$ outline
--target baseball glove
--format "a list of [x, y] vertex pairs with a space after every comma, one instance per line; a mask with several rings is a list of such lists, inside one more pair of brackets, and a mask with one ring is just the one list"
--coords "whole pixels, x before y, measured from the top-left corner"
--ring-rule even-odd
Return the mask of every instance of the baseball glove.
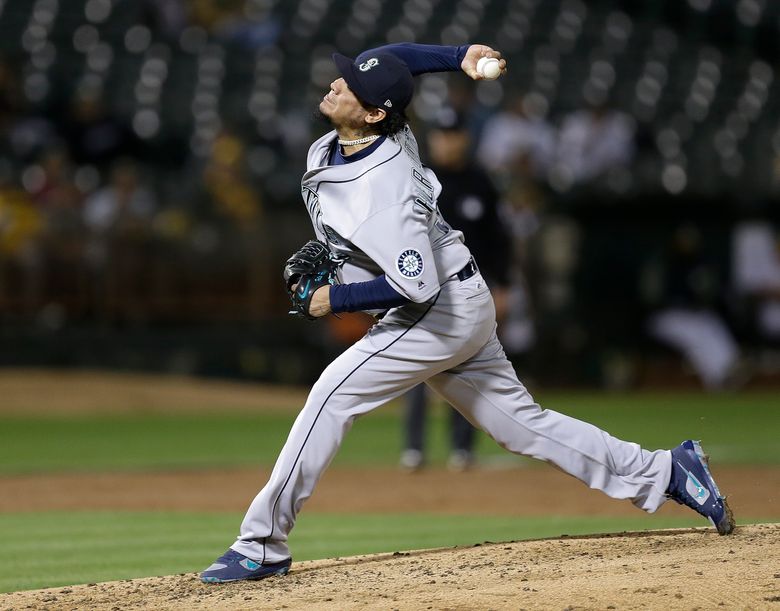
[[321, 287], [335, 282], [336, 272], [346, 259], [330, 252], [326, 244], [316, 240], [310, 240], [287, 260], [284, 270], [284, 277], [287, 291], [292, 303], [292, 308], [289, 313], [302, 316], [310, 320], [316, 320], [317, 317], [311, 315], [309, 310], [313, 293]]

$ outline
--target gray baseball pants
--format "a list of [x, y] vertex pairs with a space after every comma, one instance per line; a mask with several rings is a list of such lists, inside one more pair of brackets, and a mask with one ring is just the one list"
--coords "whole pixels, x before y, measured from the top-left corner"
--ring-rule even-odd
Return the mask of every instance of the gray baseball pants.
[[666, 450], [648, 451], [633, 443], [621, 441], [592, 425], [539, 406], [518, 379], [497, 338], [494, 308], [491, 295], [480, 273], [463, 281], [453, 278], [445, 283], [433, 304], [412, 304], [392, 310], [368, 331], [366, 335], [334, 360], [319, 377], [295, 422], [268, 481], [250, 505], [233, 549], [259, 562], [277, 562], [290, 557], [287, 539], [301, 508], [336, 453], [354, 419], [390, 401], [423, 381], [508, 451], [544, 460], [615, 499], [628, 499], [647, 512], [655, 512], [666, 500], [665, 492], [671, 476], [671, 453]]

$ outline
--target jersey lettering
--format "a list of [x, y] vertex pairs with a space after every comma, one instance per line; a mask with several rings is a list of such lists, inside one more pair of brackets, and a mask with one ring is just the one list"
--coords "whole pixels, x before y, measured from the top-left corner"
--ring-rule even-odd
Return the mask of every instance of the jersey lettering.
[[316, 191], [306, 186], [302, 185], [301, 192], [308, 212], [313, 220], [319, 215], [319, 197]]
[[315, 231], [319, 237], [324, 236], [329, 239], [330, 237], [322, 219], [322, 213], [318, 193], [309, 187], [302, 185], [301, 192], [308, 212], [312, 221]]
[[436, 204], [434, 194], [434, 187], [425, 175], [423, 166], [420, 159], [416, 141], [408, 125], [396, 135], [396, 140], [403, 149], [412, 163], [412, 182], [415, 206], [429, 219], [436, 209]]
[[415, 196], [415, 203], [423, 207], [427, 213], [426, 216], [429, 216], [435, 210], [434, 187], [418, 169], [413, 167], [412, 174]]

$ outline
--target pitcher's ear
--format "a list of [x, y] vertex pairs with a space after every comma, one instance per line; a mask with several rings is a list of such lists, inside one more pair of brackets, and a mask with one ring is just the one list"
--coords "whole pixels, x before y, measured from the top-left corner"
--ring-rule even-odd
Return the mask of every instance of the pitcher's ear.
[[365, 122], [371, 124], [375, 124], [381, 122], [387, 115], [386, 110], [376, 107], [370, 109], [365, 117]]

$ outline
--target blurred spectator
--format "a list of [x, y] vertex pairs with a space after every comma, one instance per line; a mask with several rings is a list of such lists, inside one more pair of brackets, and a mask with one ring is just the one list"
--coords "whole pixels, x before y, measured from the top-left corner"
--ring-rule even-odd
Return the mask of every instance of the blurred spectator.
[[546, 110], [546, 101], [537, 94], [511, 96], [503, 110], [489, 118], [485, 123], [477, 150], [477, 159], [488, 171], [505, 179], [511, 176], [514, 168], [519, 164], [528, 169], [531, 175], [537, 178], [544, 177], [553, 159], [555, 148], [555, 129], [545, 118]]
[[699, 230], [694, 225], [683, 225], [676, 230], [671, 243], [662, 260], [656, 262], [656, 268], [649, 271], [648, 287], [657, 306], [648, 323], [648, 330], [655, 339], [682, 353], [693, 368], [706, 389], [714, 390], [728, 388], [740, 382], [743, 373], [740, 366], [740, 350], [720, 310], [724, 288], [720, 271], [705, 255]]
[[240, 19], [243, 14], [245, 4], [245, 0], [222, 0], [218, 1], [210, 0], [193, 0], [191, 3], [191, 12], [193, 22], [209, 31], [213, 31], [237, 19]]
[[476, 89], [479, 85], [472, 81], [464, 81], [460, 79], [452, 79], [447, 81], [447, 100], [446, 104], [465, 119], [472, 138], [472, 145], [479, 143], [486, 122], [495, 112], [481, 103], [476, 95]]
[[780, 340], [780, 237], [769, 222], [758, 220], [740, 223], [733, 231], [732, 242], [732, 280], [737, 297], [744, 302], [750, 319], [748, 326], [759, 342]]
[[4, 255], [19, 255], [31, 248], [40, 234], [43, 226], [41, 214], [34, 204], [27, 192], [13, 184], [11, 173], [6, 163], [0, 167], [0, 252]]
[[[463, 232], [480, 269], [492, 291], [499, 323], [506, 317], [511, 255], [509, 236], [498, 215], [499, 194], [486, 172], [474, 164], [471, 157], [472, 139], [464, 116], [451, 108], [444, 108], [440, 112], [427, 137], [430, 165], [443, 187], [437, 202], [444, 218], [450, 226]], [[410, 470], [420, 469], [424, 463], [425, 412], [428, 400], [425, 385], [421, 384], [406, 394], [405, 448], [401, 456], [401, 466]], [[451, 452], [448, 464], [452, 469], [461, 470], [469, 467], [473, 462], [474, 428], [460, 413], [450, 407], [451, 427]]]
[[37, 164], [27, 168], [23, 175], [23, 179], [34, 200], [43, 210], [50, 211], [58, 209], [76, 209], [80, 203], [81, 195], [73, 180], [74, 169], [71, 157], [66, 149], [61, 146], [54, 146], [42, 152]]
[[111, 169], [109, 183], [88, 197], [84, 205], [84, 222], [89, 231], [94, 235], [104, 236], [113, 233], [132, 233], [142, 231], [147, 227], [155, 212], [156, 204], [154, 193], [141, 183], [136, 163], [129, 159], [123, 159], [116, 162]]
[[[43, 231], [43, 217], [26, 191], [14, 184], [10, 164], [4, 161], [0, 166], [0, 301], [5, 302], [12, 300], [18, 302], [29, 308], [35, 307], [39, 300], [42, 280], [41, 270], [42, 256], [40, 239]], [[18, 282], [9, 281], [9, 276], [13, 276], [16, 269], [21, 271]]]
[[603, 104], [594, 104], [587, 108], [571, 113], [562, 122], [557, 142], [555, 167], [556, 175], [565, 187], [593, 181], [618, 168], [625, 168], [632, 162], [635, 152], [635, 122], [629, 115], [609, 108]]
[[66, 247], [64, 242], [56, 242], [64, 238], [71, 240], [78, 237], [81, 231], [81, 214], [82, 194], [74, 182], [74, 167], [67, 149], [59, 145], [55, 145], [42, 151], [37, 163], [29, 166], [22, 172], [22, 183], [45, 219], [46, 233], [50, 242], [55, 248]]
[[232, 227], [247, 230], [258, 227], [262, 217], [262, 199], [257, 189], [251, 184], [246, 166], [246, 145], [238, 136], [224, 130], [215, 140], [203, 172], [203, 186], [217, 216]]
[[143, 0], [139, 4], [141, 15], [139, 21], [148, 26], [151, 31], [169, 40], [176, 40], [187, 25], [188, 21], [188, 10], [183, 0]]
[[93, 305], [99, 317], [105, 317], [118, 311], [127, 311], [136, 317], [143, 308], [143, 295], [150, 271], [146, 261], [147, 255], [146, 240], [151, 231], [151, 223], [156, 207], [155, 195], [142, 182], [136, 162], [125, 158], [115, 162], [110, 171], [109, 183], [89, 196], [85, 202], [83, 212], [84, 223], [89, 233], [84, 255], [93, 275], [90, 284]]
[[138, 147], [138, 141], [127, 125], [111, 114], [106, 106], [102, 91], [97, 87], [87, 86], [77, 88], [72, 98], [70, 106], [62, 124], [60, 130], [67, 143], [74, 162], [79, 165], [90, 164], [102, 170], [110, 166], [112, 162], [121, 157], [136, 155]]
[[41, 152], [43, 148], [55, 139], [55, 130], [53, 124], [46, 117], [32, 111], [20, 85], [18, 75], [11, 63], [0, 57], [0, 151], [8, 155], [16, 162], [28, 162]]
[[83, 225], [81, 219], [81, 208], [83, 195], [74, 182], [74, 168], [67, 149], [60, 144], [56, 143], [42, 150], [35, 162], [25, 167], [21, 173], [21, 183], [30, 196], [41, 218], [43, 228], [34, 248], [34, 264], [27, 267], [26, 272], [30, 274], [27, 281], [38, 296], [30, 301], [52, 300], [52, 295], [65, 293], [76, 294], [82, 289], [80, 267], [83, 238]]
[[250, 49], [255, 49], [273, 44], [278, 38], [281, 32], [281, 25], [276, 17], [269, 11], [241, 0], [221, 0], [217, 2], [210, 0], [195, 0], [192, 4], [192, 14], [194, 23], [201, 26], [221, 39], [238, 43]]
[[17, 120], [24, 99], [21, 90], [18, 77], [9, 61], [4, 58], [0, 57], [0, 133], [5, 141], [13, 126]]
[[[499, 208], [500, 216], [511, 237], [511, 255], [508, 267], [510, 276], [509, 289], [507, 293], [507, 316], [498, 330], [498, 335], [507, 353], [514, 359], [530, 350], [537, 338], [532, 316], [532, 298], [530, 286], [539, 264], [538, 253], [531, 245], [536, 242], [542, 222], [541, 217], [547, 204], [548, 192], [543, 182], [534, 177], [527, 157], [521, 157], [516, 160]], [[538, 282], [551, 282], [554, 274], [546, 273], [544, 278], [540, 278]]]

